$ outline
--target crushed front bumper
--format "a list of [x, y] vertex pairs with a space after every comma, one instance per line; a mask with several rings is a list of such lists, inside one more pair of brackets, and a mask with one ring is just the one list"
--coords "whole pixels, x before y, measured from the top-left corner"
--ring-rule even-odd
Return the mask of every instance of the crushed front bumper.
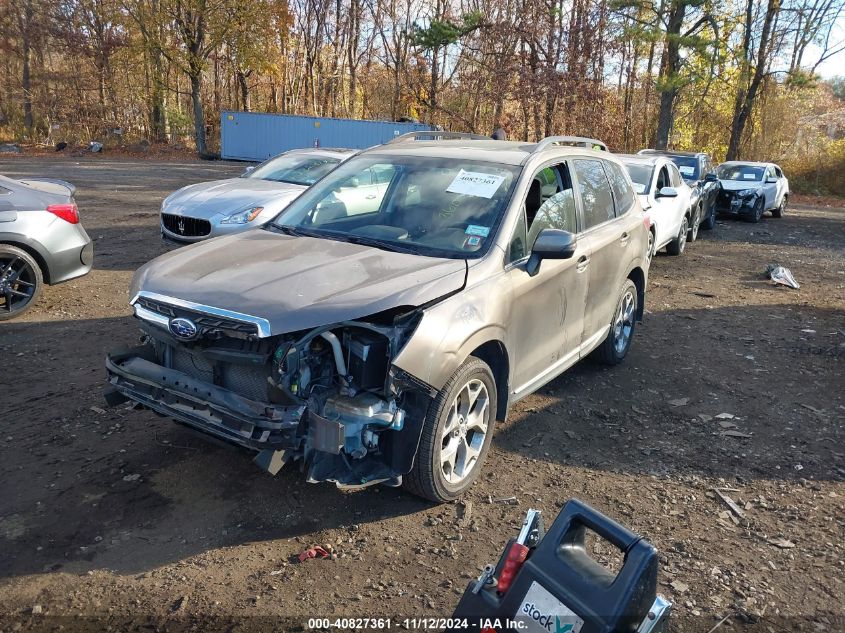
[[716, 207], [716, 211], [718, 215], [751, 216], [755, 215], [755, 208], [760, 196], [754, 195], [742, 197], [733, 192], [722, 190], [717, 198]]
[[254, 461], [265, 471], [275, 474], [289, 459], [302, 459], [308, 482], [333, 481], [340, 487], [357, 488], [379, 483], [398, 484], [413, 465], [421, 437], [423, 419], [431, 398], [411, 385], [408, 404], [416, 414], [407, 418], [402, 429], [385, 431], [377, 453], [369, 452], [362, 458], [354, 458], [345, 452], [343, 421], [329, 420], [303, 406], [278, 404], [250, 399], [232, 391], [159, 364], [150, 345], [141, 346], [109, 354], [106, 363], [110, 388], [106, 395], [107, 402], [112, 405], [131, 400], [159, 414], [176, 420], [199, 432], [258, 453]]
[[233, 392], [156, 363], [149, 346], [143, 345], [125, 351], [109, 354], [106, 359], [109, 384], [121, 395], [163, 415], [174, 418], [198, 430], [251, 450], [294, 450], [299, 448], [298, 430], [306, 410], [305, 406], [285, 406], [251, 400]]

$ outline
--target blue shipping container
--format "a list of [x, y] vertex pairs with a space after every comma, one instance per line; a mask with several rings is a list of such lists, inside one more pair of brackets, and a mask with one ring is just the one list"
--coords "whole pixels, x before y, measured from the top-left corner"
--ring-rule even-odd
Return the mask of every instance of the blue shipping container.
[[397, 136], [410, 132], [431, 130], [432, 126], [425, 124], [359, 120], [258, 113], [224, 111], [221, 115], [221, 157], [225, 159], [255, 161], [261, 161], [291, 149], [315, 147], [329, 147], [362, 149], [386, 142]]

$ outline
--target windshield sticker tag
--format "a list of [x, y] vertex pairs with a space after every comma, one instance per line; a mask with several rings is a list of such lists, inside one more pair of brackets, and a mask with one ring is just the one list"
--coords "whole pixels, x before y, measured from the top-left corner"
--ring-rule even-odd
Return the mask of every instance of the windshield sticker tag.
[[464, 248], [476, 248], [480, 246], [482, 237], [477, 236], [469, 236], [465, 239]]
[[752, 173], [744, 173], [743, 175], [743, 179], [750, 180], [756, 180], [756, 175]]
[[464, 171], [462, 168], [446, 190], [446, 192], [467, 195], [489, 199], [493, 196], [504, 181], [506, 177], [496, 175]]
[[690, 166], [681, 166], [680, 165], [679, 170], [682, 175], [688, 176], [692, 176], [694, 172], [694, 167]]
[[490, 231], [489, 227], [482, 226], [478, 225], [468, 225], [465, 231], [466, 234], [475, 236], [486, 237], [488, 236]]

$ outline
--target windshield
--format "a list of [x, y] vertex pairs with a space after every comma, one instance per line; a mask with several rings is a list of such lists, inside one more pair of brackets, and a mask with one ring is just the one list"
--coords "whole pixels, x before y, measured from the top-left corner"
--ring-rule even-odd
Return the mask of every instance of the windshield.
[[475, 258], [487, 251], [493, 239], [520, 171], [519, 167], [500, 164], [435, 157], [363, 155], [345, 163], [301, 196], [276, 218], [272, 226], [288, 233], [367, 244], [378, 248], [452, 258]]
[[762, 167], [747, 165], [740, 165], [735, 164], [731, 165], [720, 165], [717, 170], [717, 177], [722, 180], [747, 181], [762, 181], [765, 169]]
[[694, 181], [699, 180], [699, 162], [694, 156], [688, 156], [670, 155], [669, 157], [674, 163], [685, 180]]
[[295, 154], [286, 154], [269, 160], [244, 176], [248, 178], [252, 178], [310, 186], [327, 174], [340, 163], [339, 159], [322, 156], [316, 156], [299, 153]]
[[653, 170], [651, 166], [639, 164], [624, 164], [631, 178], [636, 192], [641, 195], [646, 195], [651, 181]]

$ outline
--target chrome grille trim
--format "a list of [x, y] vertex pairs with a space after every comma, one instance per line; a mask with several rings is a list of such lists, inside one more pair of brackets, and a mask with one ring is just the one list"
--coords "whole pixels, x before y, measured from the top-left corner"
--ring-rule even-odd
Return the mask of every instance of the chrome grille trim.
[[[151, 301], [192, 311], [210, 317], [233, 321], [238, 325], [251, 326], [255, 328], [255, 332], [247, 332], [239, 328], [231, 328], [236, 330], [254, 334], [259, 338], [266, 338], [271, 336], [270, 324], [267, 319], [192, 302], [156, 293], [145, 291], [139, 291], [132, 299], [130, 303], [135, 309], [136, 316], [160, 326], [166, 327], [170, 315], [161, 314], [142, 306], [136, 305], [140, 299], [147, 299]], [[211, 321], [202, 324], [211, 327], [215, 327], [215, 322]]]

